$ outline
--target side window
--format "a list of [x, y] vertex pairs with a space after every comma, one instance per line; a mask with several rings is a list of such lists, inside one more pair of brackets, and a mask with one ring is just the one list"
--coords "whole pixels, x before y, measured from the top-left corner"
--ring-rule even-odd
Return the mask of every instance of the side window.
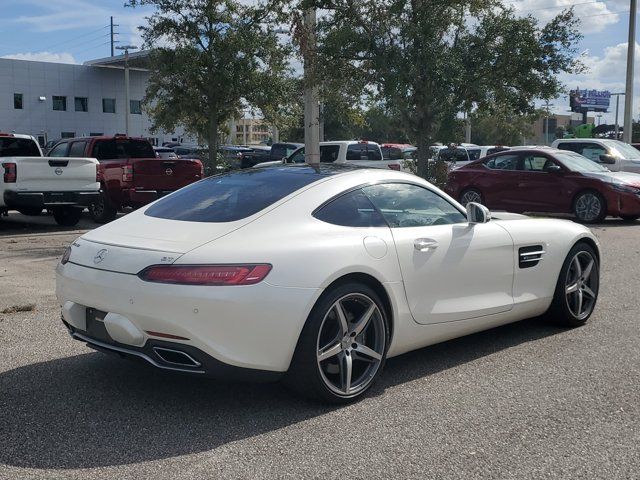
[[296, 164], [305, 162], [304, 148], [300, 148], [295, 152], [287, 159], [287, 163], [294, 163]]
[[68, 155], [70, 157], [84, 157], [85, 148], [86, 146], [86, 142], [82, 141], [76, 141], [71, 144]]
[[553, 163], [551, 160], [542, 156], [528, 155], [524, 157], [523, 162], [522, 170], [540, 172], [544, 172], [546, 166]]
[[366, 154], [366, 146], [361, 144], [352, 144], [348, 146], [346, 156], [346, 160], [363, 160], [367, 159]]
[[385, 220], [375, 208], [367, 197], [363, 194], [362, 190], [356, 190], [339, 197], [323, 207], [313, 215], [314, 217], [322, 221], [336, 225], [355, 227], [375, 227], [386, 226]]
[[55, 146], [48, 154], [49, 157], [65, 157], [68, 145], [68, 143], [66, 142], [62, 142]]
[[95, 143], [93, 150], [93, 156], [98, 160], [109, 160], [118, 158], [118, 149], [115, 141], [111, 140], [100, 140]]
[[481, 154], [481, 150], [479, 149], [467, 149], [467, 152], [469, 156], [469, 160], [473, 161], [479, 159]]
[[460, 223], [466, 222], [466, 218], [457, 208], [435, 193], [425, 188], [411, 184], [393, 183], [395, 184], [382, 184], [365, 187], [363, 191], [375, 207], [380, 211], [391, 228], [416, 227]]
[[503, 155], [491, 158], [491, 159], [485, 162], [485, 166], [490, 169], [495, 170], [516, 170], [518, 161], [518, 155], [512, 155]]
[[600, 155], [606, 154], [608, 153], [605, 148], [599, 145], [595, 144], [585, 144], [581, 152], [577, 152], [579, 153], [587, 158], [592, 161], [600, 163]]
[[581, 154], [582, 150], [583, 149], [585, 145], [584, 143], [574, 142], [560, 142], [557, 147], [558, 149], [563, 150], [570, 151]]
[[320, 163], [331, 163], [335, 162], [338, 158], [340, 147], [339, 145], [327, 145], [323, 146], [320, 146]]

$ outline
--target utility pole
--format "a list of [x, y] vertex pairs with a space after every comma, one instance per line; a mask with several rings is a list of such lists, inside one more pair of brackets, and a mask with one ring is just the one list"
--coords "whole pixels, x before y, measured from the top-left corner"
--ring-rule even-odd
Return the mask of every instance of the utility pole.
[[319, 90], [317, 85], [316, 70], [317, 57], [316, 56], [316, 12], [315, 8], [309, 8], [304, 11], [304, 36], [305, 40], [303, 49], [304, 69], [304, 108], [305, 130], [305, 161], [309, 164], [320, 164], [320, 148], [319, 144], [320, 140], [319, 123]]
[[134, 50], [138, 48], [138, 47], [131, 45], [126, 45], [115, 47], [119, 50], [124, 50], [125, 62], [124, 68], [125, 76], [125, 135], [129, 137], [129, 126], [130, 104], [130, 92], [129, 69], [129, 50]]
[[470, 116], [468, 112], [465, 112], [465, 142], [467, 143], [471, 143], [471, 125]]
[[615, 139], [619, 139], [619, 120], [618, 122], [619, 116], [619, 99], [620, 95], [624, 95], [624, 93], [611, 93], [611, 96], [615, 96], [616, 97], [615, 118]]
[[548, 146], [549, 140], [549, 118], [550, 112], [549, 108], [553, 106], [554, 106], [554, 104], [550, 104], [548, 99], [546, 100], [545, 101], [545, 111], [546, 111], [543, 129], [544, 135], [544, 144]]
[[637, 7], [637, 0], [630, 0], [630, 7], [627, 58], [625, 98], [624, 128], [623, 133], [623, 141], [627, 143], [632, 143], [633, 117], [633, 90], [634, 70], [635, 48], [635, 31]]
[[113, 24], [114, 20], [112, 15], [110, 18], [110, 47], [111, 57], [115, 56], [114, 55], [114, 46], [117, 42], [115, 39], [115, 35], [117, 35], [117, 32], [114, 32], [114, 27], [120, 26], [114, 23]]

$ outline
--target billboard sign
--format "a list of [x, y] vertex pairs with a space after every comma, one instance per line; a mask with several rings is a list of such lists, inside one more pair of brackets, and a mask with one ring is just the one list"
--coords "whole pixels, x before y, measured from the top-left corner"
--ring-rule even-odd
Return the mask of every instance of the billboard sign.
[[589, 111], [596, 111], [607, 112], [610, 105], [610, 100], [611, 94], [609, 91], [591, 90], [584, 90], [576, 89], [570, 91], [570, 107], [573, 112], [583, 113]]

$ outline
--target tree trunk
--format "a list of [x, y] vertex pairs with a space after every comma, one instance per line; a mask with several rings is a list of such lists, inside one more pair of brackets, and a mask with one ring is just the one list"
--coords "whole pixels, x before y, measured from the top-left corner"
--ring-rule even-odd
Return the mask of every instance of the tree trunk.
[[219, 172], [217, 171], [218, 149], [218, 119], [214, 113], [210, 118], [209, 124], [208, 147], [208, 160], [205, 168], [206, 176], [215, 175]]
[[425, 179], [429, 180], [429, 164], [430, 151], [429, 147], [430, 142], [423, 134], [418, 137], [417, 153], [418, 159], [417, 171], [417, 175]]

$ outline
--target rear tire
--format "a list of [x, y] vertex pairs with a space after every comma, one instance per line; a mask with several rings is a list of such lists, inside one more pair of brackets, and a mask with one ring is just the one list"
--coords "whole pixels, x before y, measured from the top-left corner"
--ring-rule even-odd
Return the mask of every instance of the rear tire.
[[311, 312], [299, 338], [289, 371], [285, 377], [284, 382], [290, 389], [308, 398], [334, 404], [344, 404], [361, 398], [368, 391], [378, 378], [384, 366], [389, 342], [389, 324], [384, 307], [375, 291], [366, 285], [359, 283], [345, 283], [325, 293], [318, 301]]
[[460, 203], [464, 206], [472, 202], [479, 203], [484, 205], [484, 200], [482, 195], [480, 191], [474, 188], [470, 188], [463, 191], [460, 196]]
[[557, 283], [552, 303], [546, 315], [552, 322], [565, 327], [576, 327], [584, 325], [591, 315], [596, 305], [599, 289], [599, 267], [598, 258], [593, 248], [584, 242], [579, 242], [571, 249], [563, 263]]
[[584, 191], [577, 195], [574, 201], [573, 207], [573, 211], [576, 217], [580, 222], [589, 224], [594, 223], [601, 223], [605, 218], [607, 214], [607, 205], [605, 199], [597, 191]]
[[78, 207], [55, 207], [53, 210], [53, 216], [57, 224], [64, 226], [75, 226], [79, 222], [82, 215], [83, 209]]
[[43, 208], [33, 207], [24, 207], [19, 209], [18, 208], [18, 212], [24, 215], [29, 216], [39, 216], [42, 212]]
[[92, 218], [96, 223], [103, 224], [107, 223], [115, 219], [117, 215], [117, 210], [116, 208], [107, 197], [103, 191], [100, 195], [100, 199], [93, 203], [89, 207], [89, 211]]

